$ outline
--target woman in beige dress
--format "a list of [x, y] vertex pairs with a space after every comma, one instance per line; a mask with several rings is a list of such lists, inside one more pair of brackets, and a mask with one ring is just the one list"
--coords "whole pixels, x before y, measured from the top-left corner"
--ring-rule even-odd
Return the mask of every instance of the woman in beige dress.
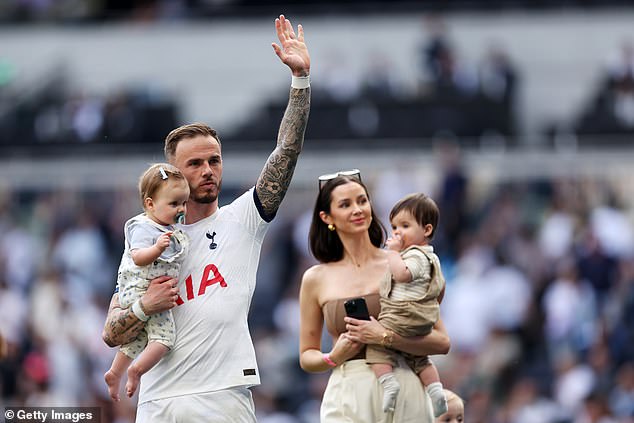
[[[381, 248], [385, 237], [385, 230], [374, 214], [367, 190], [361, 180], [359, 170], [320, 176], [319, 191], [314, 210], [309, 237], [311, 251], [320, 263], [310, 268], [304, 273], [300, 293], [300, 365], [307, 372], [332, 371], [321, 405], [320, 419], [323, 423], [346, 422], [367, 423], [371, 422], [434, 423], [430, 401], [415, 373], [402, 363], [393, 370], [402, 388], [394, 411], [385, 413], [382, 409], [382, 389], [373, 372], [364, 360], [366, 344], [375, 344], [418, 355], [446, 354], [451, 343], [440, 319], [430, 334], [420, 337], [403, 338], [384, 328], [376, 321], [379, 311], [379, 282], [388, 269], [387, 253]], [[365, 298], [372, 319], [368, 321], [349, 318], [345, 316], [344, 302], [350, 298]], [[324, 323], [333, 340], [331, 351], [323, 351], [321, 342]]]

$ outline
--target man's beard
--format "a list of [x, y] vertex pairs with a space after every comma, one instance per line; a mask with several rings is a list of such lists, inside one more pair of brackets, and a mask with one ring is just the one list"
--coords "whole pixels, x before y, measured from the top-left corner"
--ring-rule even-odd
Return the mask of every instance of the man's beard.
[[212, 203], [217, 200], [218, 196], [218, 194], [220, 191], [222, 183], [220, 180], [217, 186], [217, 193], [213, 194], [209, 192], [205, 192], [201, 194], [197, 194], [195, 193], [194, 195], [190, 196], [193, 201], [200, 204], [208, 204]]

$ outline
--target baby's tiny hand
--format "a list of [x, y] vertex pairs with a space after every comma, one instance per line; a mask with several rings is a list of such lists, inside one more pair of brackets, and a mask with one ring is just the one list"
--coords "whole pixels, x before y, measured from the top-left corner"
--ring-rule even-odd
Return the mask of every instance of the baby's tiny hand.
[[400, 251], [402, 248], [403, 240], [399, 237], [391, 237], [387, 239], [386, 244], [387, 249], [395, 251]]
[[167, 232], [161, 235], [160, 235], [155, 244], [161, 251], [164, 251], [169, 245], [172, 232]]

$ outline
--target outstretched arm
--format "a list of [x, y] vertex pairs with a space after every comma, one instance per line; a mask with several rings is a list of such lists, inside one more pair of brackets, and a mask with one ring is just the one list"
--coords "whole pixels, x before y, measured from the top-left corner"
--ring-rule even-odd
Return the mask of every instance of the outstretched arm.
[[[310, 87], [302, 88], [291, 87], [289, 101], [279, 129], [276, 147], [269, 157], [256, 183], [255, 189], [266, 216], [274, 216], [278, 209], [288, 189], [298, 158], [303, 146], [304, 134], [307, 124], [310, 106]], [[296, 35], [289, 20], [282, 15], [275, 21], [276, 30], [281, 46], [273, 43], [273, 47], [280, 60], [291, 69], [293, 77], [308, 77], [310, 70], [310, 58], [304, 39], [303, 29], [300, 24]]]

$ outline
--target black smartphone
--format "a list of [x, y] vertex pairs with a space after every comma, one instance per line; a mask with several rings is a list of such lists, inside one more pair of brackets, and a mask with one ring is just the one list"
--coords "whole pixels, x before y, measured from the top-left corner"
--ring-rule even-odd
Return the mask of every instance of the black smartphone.
[[344, 306], [347, 316], [357, 319], [362, 320], [370, 320], [370, 317], [366, 302], [365, 302], [364, 298], [356, 298], [348, 300], [344, 303]]

